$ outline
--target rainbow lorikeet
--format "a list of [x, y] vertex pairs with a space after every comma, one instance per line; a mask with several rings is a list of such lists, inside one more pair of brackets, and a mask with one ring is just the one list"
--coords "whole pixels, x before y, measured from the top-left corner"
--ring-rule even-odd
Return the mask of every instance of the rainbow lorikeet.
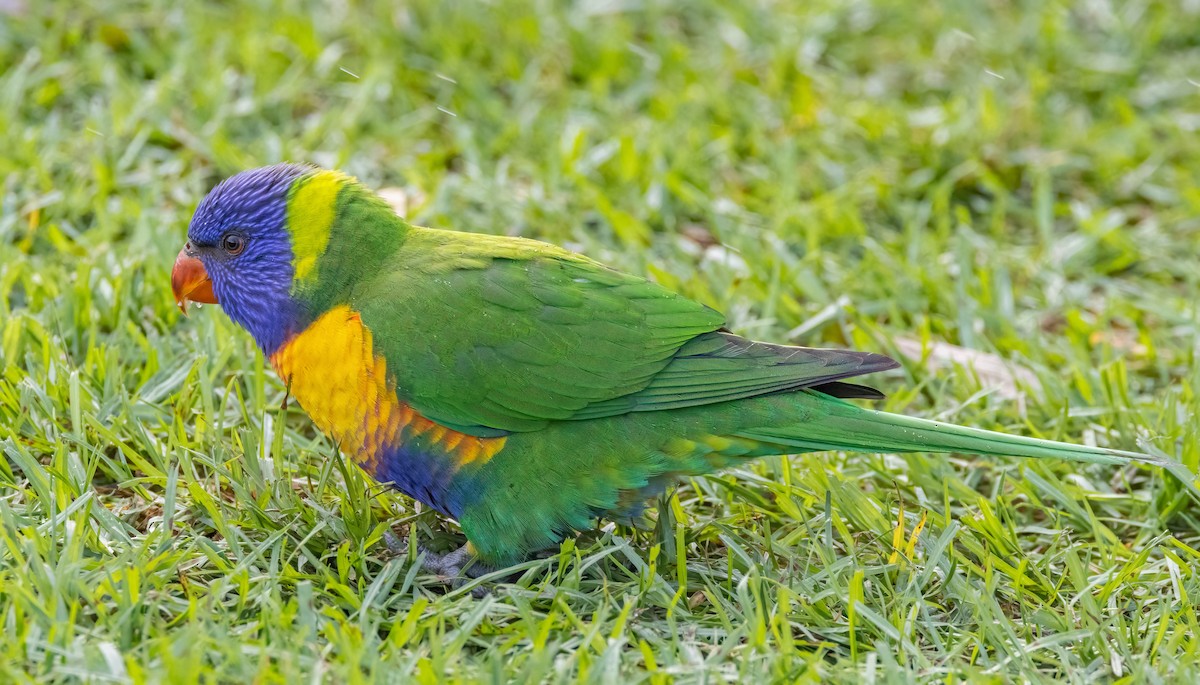
[[285, 164], [245, 171], [221, 183], [198, 205], [171, 277], [176, 301], [219, 303], [230, 318], [248, 330], [310, 419], [368, 474], [458, 521], [470, 542], [461, 551], [425, 560], [436, 570], [456, 575], [473, 556], [486, 567], [507, 564], [554, 545], [571, 532], [588, 528], [597, 516], [631, 517], [676, 478], [702, 474], [754, 457], [822, 451], [957, 452], [1122, 464], [1137, 460], [1168, 468], [1191, 486], [1191, 475], [1178, 463], [1144, 454], [1019, 437], [865, 409], [845, 400], [882, 398], [876, 390], [843, 382], [848, 378], [897, 366], [891, 358], [874, 353], [787, 346], [751, 341], [726, 330], [722, 314], [639, 277], [619, 272], [558, 247], [530, 240], [411, 226], [376, 195], [345, 174], [303, 165]]

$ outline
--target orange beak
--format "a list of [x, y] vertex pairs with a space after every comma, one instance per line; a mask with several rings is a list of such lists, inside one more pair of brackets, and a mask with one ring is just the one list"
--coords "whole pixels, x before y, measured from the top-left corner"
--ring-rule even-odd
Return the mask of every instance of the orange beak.
[[173, 294], [178, 306], [183, 314], [187, 316], [187, 300], [201, 303], [216, 304], [218, 301], [212, 289], [212, 283], [202, 263], [193, 253], [189, 242], [179, 253], [175, 262], [171, 277]]

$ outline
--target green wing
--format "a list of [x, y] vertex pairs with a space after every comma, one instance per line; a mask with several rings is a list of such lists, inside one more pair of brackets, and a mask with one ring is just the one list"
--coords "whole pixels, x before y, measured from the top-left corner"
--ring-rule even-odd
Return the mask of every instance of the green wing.
[[[560, 248], [529, 240], [415, 228], [382, 272], [362, 282], [350, 297], [395, 377], [399, 396], [432, 421], [478, 436], [542, 429], [550, 421], [584, 419], [710, 403], [812, 386], [895, 365], [880, 355], [783, 347], [751, 342], [721, 331], [723, 315], [638, 277], [621, 273]], [[857, 386], [830, 383], [830, 393], [866, 397]]]
[[699, 335], [680, 348], [670, 363], [643, 390], [610, 400], [593, 404], [580, 411], [574, 418], [584, 419], [638, 411], [657, 411], [741, 399], [754, 396], [812, 388], [841, 398], [883, 399], [883, 395], [872, 388], [836, 382], [840, 379], [897, 367], [896, 361], [882, 355], [851, 351], [784, 346], [753, 341], [723, 331]]

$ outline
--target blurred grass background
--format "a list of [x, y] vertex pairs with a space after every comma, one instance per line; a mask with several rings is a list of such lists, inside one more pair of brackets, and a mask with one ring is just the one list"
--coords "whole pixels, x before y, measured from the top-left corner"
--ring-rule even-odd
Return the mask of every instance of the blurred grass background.
[[885, 351], [907, 361], [903, 370], [873, 380], [890, 395], [885, 408], [1028, 435], [1160, 450], [1197, 468], [1197, 241], [1200, 236], [1200, 1], [905, 2], [891, 0], [510, 2], [45, 2], [0, 2], [0, 494], [0, 669], [6, 682], [650, 682], [1187, 681], [1197, 676], [1199, 522], [1177, 483], [1154, 471], [958, 457], [826, 454], [766, 461], [680, 486], [649, 533], [609, 526], [571, 542], [480, 601], [444, 586], [380, 543], [385, 530], [419, 539], [454, 537], [453, 527], [346, 466], [296, 407], [280, 409], [283, 390], [247, 337], [210, 306], [183, 320], [170, 299], [168, 272], [195, 204], [216, 181], [246, 167], [290, 159], [341, 167], [391, 197], [415, 223], [549, 239], [728, 311], [735, 331], [764, 339]]

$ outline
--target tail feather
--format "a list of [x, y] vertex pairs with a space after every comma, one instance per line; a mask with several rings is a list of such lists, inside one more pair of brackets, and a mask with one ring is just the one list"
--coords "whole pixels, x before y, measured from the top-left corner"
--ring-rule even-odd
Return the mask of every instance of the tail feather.
[[1012, 435], [918, 418], [865, 409], [838, 401], [832, 401], [819, 416], [792, 425], [758, 428], [738, 432], [737, 436], [800, 451], [839, 450], [877, 452], [955, 452], [985, 455], [1067, 460], [1093, 463], [1122, 465], [1136, 462], [1155, 465], [1169, 472], [1182, 482], [1195, 496], [1200, 497], [1195, 474], [1182, 464], [1162, 456], [1098, 447], [1094, 447]]

